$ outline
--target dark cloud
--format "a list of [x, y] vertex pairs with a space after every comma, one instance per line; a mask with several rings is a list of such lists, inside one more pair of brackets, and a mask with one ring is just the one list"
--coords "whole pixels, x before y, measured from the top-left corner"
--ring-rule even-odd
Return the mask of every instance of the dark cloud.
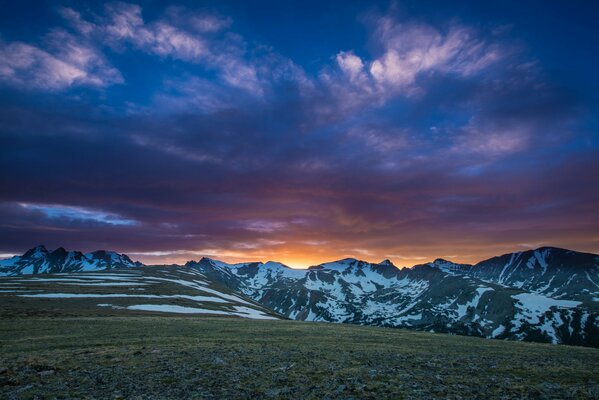
[[[222, 36], [215, 45], [209, 38], [236, 27], [231, 17], [202, 13], [175, 24], [185, 14], [174, 8], [149, 21], [138, 6], [109, 7], [106, 15], [83, 17], [77, 10], [61, 9], [79, 41], [93, 47], [95, 59], [115, 69], [141, 52], [155, 56], [170, 67], [154, 71], [169, 79], [158, 79], [151, 98], [137, 103], [105, 88], [95, 93], [55, 81], [70, 89], [57, 95], [55, 85], [22, 88], [22, 82], [7, 78], [0, 94], [0, 252], [18, 252], [38, 243], [89, 250], [102, 247], [138, 254], [143, 260], [177, 260], [207, 254], [230, 259], [278, 258], [295, 265], [347, 255], [414, 261], [429, 257], [453, 255], [468, 262], [525, 244], [550, 244], [596, 251], [599, 195], [596, 136], [593, 132], [592, 102], [575, 90], [551, 82], [526, 48], [455, 22], [442, 29], [420, 22], [404, 23], [386, 14], [374, 19], [372, 41], [380, 41], [379, 51], [368, 58], [342, 48], [313, 76], [300, 67], [302, 60], [289, 60], [271, 50], [247, 45], [248, 39], [234, 38], [223, 59], [214, 53], [224, 45]], [[52, 79], [38, 66], [18, 72]], [[5, 42], [2, 49], [16, 60], [22, 57]], [[97, 41], [104, 34], [108, 48]], [[172, 74], [173, 64], [184, 72]], [[193, 58], [200, 49], [206, 58]], [[123, 71], [124, 86], [130, 77]], [[207, 68], [198, 72], [197, 63]]]

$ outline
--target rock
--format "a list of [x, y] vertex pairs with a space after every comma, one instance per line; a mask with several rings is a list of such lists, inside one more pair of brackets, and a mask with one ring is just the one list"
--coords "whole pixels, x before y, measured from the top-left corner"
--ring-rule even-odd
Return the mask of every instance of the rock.
[[341, 393], [346, 389], [346, 385], [342, 384], [341, 384], [336, 388], [335, 392], [337, 393]]
[[224, 360], [222, 358], [218, 357], [214, 357], [213, 362], [214, 365], [224, 365], [226, 364]]
[[17, 394], [30, 389], [36, 386], [32, 384], [28, 384], [28, 385], [23, 386], [17, 389], [13, 392], [13, 394]]
[[295, 363], [291, 363], [291, 364], [281, 367], [277, 368], [277, 370], [284, 371], [288, 371], [294, 367], [295, 365]]
[[15, 386], [19, 384], [18, 380], [13, 377], [6, 375], [4, 375], [0, 377], [0, 387], [5, 386]]
[[273, 389], [268, 389], [265, 393], [266, 396], [272, 398], [280, 397], [283, 390], [276, 388]]

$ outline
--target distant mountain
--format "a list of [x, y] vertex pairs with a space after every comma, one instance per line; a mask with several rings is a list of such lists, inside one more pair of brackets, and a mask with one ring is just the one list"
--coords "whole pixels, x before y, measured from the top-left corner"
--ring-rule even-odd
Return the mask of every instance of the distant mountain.
[[81, 271], [104, 270], [119, 268], [127, 268], [141, 266], [141, 263], [134, 262], [126, 255], [110, 251], [100, 250], [84, 254], [78, 251], [67, 251], [61, 247], [52, 251], [48, 251], [45, 246], [41, 245], [27, 251], [23, 255], [14, 257], [4, 260], [0, 260], [0, 276], [9, 276], [33, 274], [71, 272]]
[[472, 264], [459, 264], [449, 261], [442, 259], [437, 259], [432, 262], [427, 264], [428, 266], [442, 270], [444, 272], [452, 274], [463, 274], [468, 272], [472, 268]]
[[[474, 265], [454, 263], [440, 259], [410, 268], [398, 269], [388, 260], [378, 263], [371, 263], [351, 258], [320, 264], [303, 270], [293, 269], [274, 261], [230, 264], [208, 258], [188, 262], [185, 266], [201, 273], [205, 277], [235, 292], [251, 298], [271, 310], [292, 319], [306, 321], [323, 321], [406, 328], [493, 338], [573, 344], [599, 347], [599, 256], [562, 249], [545, 247], [539, 249], [508, 254], [482, 261]], [[11, 275], [121, 268], [140, 266], [125, 255], [100, 251], [86, 254], [58, 249], [51, 252], [39, 245], [22, 256], [0, 261], [0, 274]]]
[[595, 277], [599, 268], [596, 261], [590, 263], [588, 255], [560, 249], [544, 248], [529, 252], [533, 257], [541, 259], [545, 267], [544, 278], [558, 282], [566, 269], [575, 274], [568, 284], [558, 288], [570, 288], [569, 292], [557, 291], [557, 297], [537, 286], [522, 284], [537, 282], [537, 269], [527, 267], [519, 273], [521, 279], [508, 280], [506, 275], [492, 273], [500, 266], [516, 271], [517, 259], [529, 260], [527, 252], [487, 260], [473, 266], [441, 260], [400, 270], [387, 260], [378, 264], [370, 263], [350, 258], [311, 267], [306, 270], [295, 270], [277, 262], [235, 264], [231, 265], [207, 258], [186, 264], [213, 279], [252, 298], [276, 312], [295, 320], [339, 322], [397, 327], [497, 338], [599, 346], [599, 287], [579, 286], [580, 292], [572, 284], [578, 275]]

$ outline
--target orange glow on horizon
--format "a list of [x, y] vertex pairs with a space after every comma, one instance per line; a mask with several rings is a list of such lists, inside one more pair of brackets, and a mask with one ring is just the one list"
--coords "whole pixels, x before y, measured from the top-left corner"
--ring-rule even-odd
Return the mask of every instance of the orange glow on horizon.
[[596, 253], [597, 249], [593, 245], [586, 248], [548, 243], [522, 244], [503, 244], [479, 246], [439, 246], [400, 248], [386, 250], [382, 249], [367, 250], [363, 249], [336, 249], [330, 246], [278, 246], [274, 248], [253, 249], [245, 251], [225, 249], [180, 250], [148, 252], [132, 252], [122, 251], [133, 259], [149, 265], [156, 264], [177, 264], [182, 265], [191, 260], [197, 261], [203, 257], [207, 257], [228, 263], [259, 262], [276, 261], [296, 269], [305, 269], [312, 266], [347, 258], [354, 258], [368, 262], [375, 263], [388, 259], [398, 268], [408, 267], [433, 261], [439, 257], [453, 262], [472, 264], [498, 255], [546, 246], [564, 247], [574, 250]]

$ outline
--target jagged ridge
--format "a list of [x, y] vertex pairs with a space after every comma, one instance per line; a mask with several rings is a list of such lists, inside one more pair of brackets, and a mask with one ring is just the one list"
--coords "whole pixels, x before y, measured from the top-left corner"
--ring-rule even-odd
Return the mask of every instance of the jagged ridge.
[[49, 252], [45, 246], [41, 245], [28, 250], [21, 256], [15, 256], [11, 258], [0, 261], [0, 275], [10, 276], [32, 274], [70, 272], [100, 270], [135, 267], [144, 265], [138, 262], [133, 262], [127, 255], [121, 254], [111, 251], [98, 250], [93, 252], [84, 253], [77, 251], [68, 251], [61, 247]]

